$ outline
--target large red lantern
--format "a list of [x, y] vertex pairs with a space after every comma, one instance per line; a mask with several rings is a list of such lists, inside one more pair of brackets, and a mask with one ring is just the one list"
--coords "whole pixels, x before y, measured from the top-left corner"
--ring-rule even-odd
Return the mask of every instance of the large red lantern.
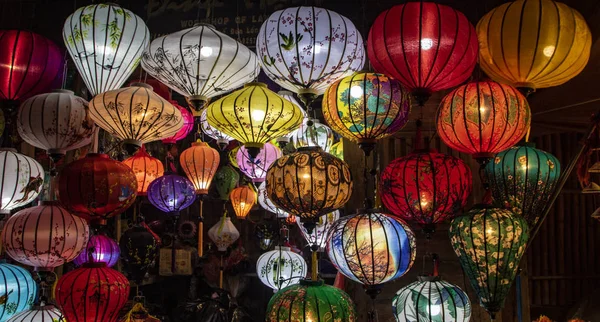
[[58, 197], [62, 204], [73, 213], [89, 220], [94, 223], [104, 224], [107, 219], [122, 213], [134, 203], [137, 193], [137, 184], [136, 177], [129, 167], [117, 161], [111, 159], [108, 155], [91, 153], [79, 160], [73, 162], [64, 167], [59, 175], [58, 184]]

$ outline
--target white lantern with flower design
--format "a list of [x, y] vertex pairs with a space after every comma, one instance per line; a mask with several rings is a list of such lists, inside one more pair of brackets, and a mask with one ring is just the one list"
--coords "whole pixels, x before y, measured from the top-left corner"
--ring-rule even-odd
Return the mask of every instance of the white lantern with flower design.
[[290, 285], [298, 284], [301, 279], [305, 278], [307, 271], [307, 264], [302, 256], [294, 252], [288, 247], [284, 247], [276, 246], [274, 250], [265, 253], [259, 257], [256, 266], [258, 276], [261, 282], [272, 289], [276, 292]]
[[218, 251], [226, 251], [228, 247], [234, 243], [240, 236], [239, 232], [236, 228], [231, 221], [231, 218], [223, 216], [220, 221], [216, 224], [208, 231], [208, 235], [210, 239], [214, 242], [217, 247]]

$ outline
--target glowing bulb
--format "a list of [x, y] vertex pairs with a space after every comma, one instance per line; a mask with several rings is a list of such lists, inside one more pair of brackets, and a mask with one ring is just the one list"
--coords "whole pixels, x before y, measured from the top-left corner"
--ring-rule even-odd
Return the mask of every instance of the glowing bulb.
[[493, 234], [494, 232], [495, 231], [491, 228], [488, 228], [486, 231], [487, 234]]
[[528, 166], [526, 165], [522, 165], [521, 168], [524, 172], [525, 171], [528, 169]]
[[245, 202], [240, 202], [240, 206], [241, 208], [245, 208], [246, 204]]
[[361, 98], [363, 94], [363, 90], [361, 86], [356, 85], [352, 87], [351, 87], [350, 91], [350, 95], [354, 98]]
[[316, 44], [314, 49], [315, 54], [320, 54], [322, 47], [321, 45], [317, 44]]
[[310, 178], [310, 174], [306, 173], [305, 173], [301, 176], [305, 179], [309, 179]]
[[439, 315], [441, 313], [441, 309], [440, 305], [430, 305], [429, 307], [431, 316]]
[[479, 109], [480, 113], [482, 114], [486, 112], [487, 111], [487, 107], [483, 106], [480, 106]]
[[424, 50], [428, 50], [432, 48], [433, 46], [433, 40], [429, 38], [424, 38], [420, 40], [421, 46], [421, 48]]
[[203, 47], [200, 49], [200, 53], [202, 57], [210, 57], [212, 55], [213, 51], [214, 50], [210, 47]]
[[251, 116], [253, 120], [258, 121], [263, 121], [265, 117], [265, 111], [259, 110], [254, 110], [251, 112]]
[[547, 57], [552, 57], [555, 51], [555, 46], [550, 46], [552, 45], [544, 47], [543, 52], [543, 54]]

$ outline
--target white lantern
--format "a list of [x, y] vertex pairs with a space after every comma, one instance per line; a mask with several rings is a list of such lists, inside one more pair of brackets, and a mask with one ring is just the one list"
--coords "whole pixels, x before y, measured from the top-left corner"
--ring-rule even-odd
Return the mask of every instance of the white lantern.
[[211, 138], [217, 141], [218, 146], [224, 146], [234, 139], [233, 138], [225, 134], [219, 130], [208, 123], [207, 116], [207, 109], [205, 109], [201, 112], [200, 123], [202, 132]]
[[136, 68], [140, 61], [142, 53], [147, 47], [150, 40], [150, 33], [143, 19], [126, 9], [114, 4], [94, 4], [79, 8], [66, 19], [63, 29], [63, 37], [65, 45], [88, 89], [94, 95], [120, 88]]
[[326, 245], [327, 237], [329, 231], [335, 222], [339, 219], [340, 215], [338, 209], [328, 214], [321, 216], [316, 224], [316, 226], [310, 234], [302, 223], [302, 219], [296, 215], [296, 222], [304, 238], [311, 247], [318, 247], [318, 251], [324, 251]]
[[218, 251], [226, 251], [228, 247], [234, 243], [238, 239], [240, 235], [239, 231], [236, 228], [231, 221], [231, 218], [227, 217], [222, 217], [221, 220], [210, 229], [209, 228], [208, 234], [209, 238], [216, 244]]
[[315, 146], [321, 147], [325, 152], [329, 152], [334, 142], [334, 133], [329, 127], [321, 123], [316, 119], [306, 118], [299, 129], [293, 132], [291, 139], [295, 148]]
[[214, 26], [206, 24], [199, 24], [194, 27], [156, 38], [144, 53], [142, 60], [142, 67], [152, 76], [179, 93], [187, 97], [190, 104], [198, 111], [212, 97], [223, 94], [239, 87], [251, 81], [257, 77], [260, 71], [258, 60], [255, 54], [245, 46], [227, 35], [216, 30]]
[[33, 306], [30, 310], [24, 311], [14, 316], [7, 320], [7, 322], [66, 322], [61, 312], [57, 308], [52, 305], [46, 305], [42, 302], [39, 306]]
[[264, 209], [277, 215], [277, 218], [285, 218], [289, 217], [289, 213], [286, 212], [277, 207], [268, 197], [266, 189], [266, 182], [263, 182], [259, 185], [257, 195], [258, 193], [258, 201], [260, 206]]
[[307, 265], [303, 257], [296, 253], [292, 252], [290, 248], [284, 247], [276, 246], [274, 250], [265, 253], [259, 257], [256, 268], [258, 276], [262, 283], [271, 288], [276, 292], [290, 285], [298, 284], [301, 280], [305, 278], [307, 271]]
[[69, 150], [76, 149], [90, 144], [92, 135], [94, 131], [94, 124], [88, 121], [86, 110], [88, 102], [81, 98], [74, 95], [72, 91], [59, 89], [49, 93], [34, 96], [24, 101], [20, 106], [17, 119], [17, 127], [19, 135], [28, 143], [46, 151], [56, 161]]
[[339, 79], [362, 69], [365, 61], [365, 53], [362, 36], [352, 22], [347, 18], [327, 9], [312, 7], [294, 7], [274, 12], [263, 24], [257, 36], [256, 50], [264, 70], [268, 77], [281, 86], [296, 93], [318, 95], [322, 94], [329, 85]]
[[35, 159], [16, 152], [14, 149], [0, 149], [0, 162], [3, 166], [0, 169], [0, 214], [9, 214], [12, 209], [19, 207], [25, 206], [36, 198], [42, 190], [44, 181], [45, 174], [43, 168]]

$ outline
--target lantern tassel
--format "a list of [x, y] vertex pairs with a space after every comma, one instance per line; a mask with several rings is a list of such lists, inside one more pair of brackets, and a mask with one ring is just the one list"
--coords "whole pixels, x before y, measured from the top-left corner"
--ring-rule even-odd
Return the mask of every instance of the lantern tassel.
[[219, 288], [222, 289], [223, 289], [223, 278], [224, 274], [223, 259], [223, 255], [221, 255], [220, 258], [220, 264], [219, 281]]
[[199, 257], [203, 257], [203, 200], [201, 195], [200, 200], [200, 216], [198, 226], [198, 253]]

